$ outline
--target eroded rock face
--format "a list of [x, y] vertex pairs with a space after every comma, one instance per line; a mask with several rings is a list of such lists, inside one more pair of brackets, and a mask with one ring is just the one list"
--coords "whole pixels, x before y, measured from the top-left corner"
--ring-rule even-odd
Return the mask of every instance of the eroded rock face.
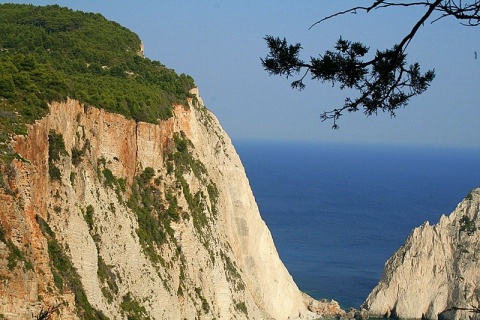
[[[154, 124], [141, 123], [69, 100], [63, 103], [51, 103], [49, 115], [30, 126], [27, 136], [16, 136], [12, 145], [19, 156], [10, 165], [3, 168], [3, 182], [8, 188], [0, 188], [0, 220], [3, 234], [0, 244], [0, 313], [9, 319], [28, 319], [51, 307], [61, 305], [53, 318], [70, 319], [106, 316], [119, 319], [133, 314], [158, 319], [229, 319], [233, 318], [278, 319], [305, 317], [309, 314], [304, 298], [279, 258], [269, 230], [261, 218], [241, 162], [230, 140], [216, 119], [203, 105], [197, 91], [196, 96], [187, 107], [179, 106], [174, 109], [174, 118]], [[62, 271], [69, 260], [76, 273]], [[59, 136], [63, 142], [54, 150], [50, 147]], [[80, 301], [79, 293], [83, 292], [89, 303]], [[12, 256], [13, 246], [19, 250], [20, 256]], [[65, 254], [55, 257], [59, 250]]]
[[404, 244], [387, 262], [380, 282], [369, 295], [363, 307], [368, 310], [370, 315], [381, 316], [393, 316], [403, 318], [419, 319], [423, 317], [430, 319], [467, 319], [471, 317], [476, 320], [479, 315], [466, 311], [445, 311], [454, 308], [469, 308], [480, 306], [480, 232], [478, 228], [480, 224], [480, 188], [476, 188], [466, 197], [449, 216], [442, 216], [438, 224], [431, 226], [427, 222], [413, 231]]

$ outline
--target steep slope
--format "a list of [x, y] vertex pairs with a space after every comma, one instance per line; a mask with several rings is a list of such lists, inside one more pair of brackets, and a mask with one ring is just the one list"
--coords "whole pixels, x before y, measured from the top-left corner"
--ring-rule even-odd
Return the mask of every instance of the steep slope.
[[241, 162], [230, 140], [214, 116], [205, 108], [191, 77], [178, 74], [159, 63], [143, 57], [143, 45], [137, 35], [97, 14], [78, 12], [56, 6], [37, 7], [30, 5], [0, 4], [0, 161], [0, 318], [13, 319], [53, 318], [58, 319], [284, 319], [342, 312], [336, 302], [315, 301], [300, 292], [279, 258], [269, 231], [261, 218]]
[[380, 282], [369, 295], [363, 306], [371, 315], [380, 316], [390, 316], [408, 319], [418, 319], [422, 318], [435, 319], [478, 319], [479, 315], [467, 310], [458, 310], [479, 308], [480, 301], [480, 232], [477, 227], [480, 223], [480, 187], [470, 193], [449, 216], [442, 216], [438, 224], [431, 226], [427, 222], [413, 231], [404, 244], [386, 263], [384, 272]]
[[[174, 110], [174, 117], [156, 124], [139, 123], [99, 109], [84, 106], [74, 100], [51, 104], [49, 114], [29, 128], [27, 136], [15, 136], [14, 148], [18, 156], [5, 171], [10, 175], [3, 175], [6, 192], [1, 192], [0, 214], [3, 238], [0, 259], [3, 280], [0, 284], [0, 313], [12, 318], [38, 314], [41, 309], [68, 302], [60, 307], [60, 318], [94, 318], [103, 315], [110, 318], [133, 316], [158, 319], [203, 318], [267, 318], [284, 319], [307, 312], [301, 294], [279, 258], [269, 231], [260, 216], [241, 163], [229, 139], [212, 114], [206, 109], [197, 95], [187, 108], [178, 105]], [[5, 242], [18, 249], [19, 257], [13, 257]]]

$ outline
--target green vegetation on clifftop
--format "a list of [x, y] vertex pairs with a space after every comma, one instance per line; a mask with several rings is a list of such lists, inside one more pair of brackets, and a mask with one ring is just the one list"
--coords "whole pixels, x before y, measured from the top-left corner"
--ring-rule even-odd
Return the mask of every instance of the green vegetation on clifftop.
[[48, 113], [47, 103], [53, 101], [64, 101], [68, 97], [76, 99], [83, 103], [121, 114], [136, 121], [153, 122], [171, 117], [172, 104], [185, 102], [190, 95], [188, 91], [195, 86], [191, 76], [177, 74], [160, 63], [143, 57], [141, 52], [141, 41], [137, 35], [116, 23], [107, 20], [99, 14], [85, 13], [60, 7], [56, 5], [41, 7], [30, 5], [0, 4], [0, 156], [6, 152], [5, 142], [8, 142], [11, 134], [25, 134], [25, 123], [30, 123]]

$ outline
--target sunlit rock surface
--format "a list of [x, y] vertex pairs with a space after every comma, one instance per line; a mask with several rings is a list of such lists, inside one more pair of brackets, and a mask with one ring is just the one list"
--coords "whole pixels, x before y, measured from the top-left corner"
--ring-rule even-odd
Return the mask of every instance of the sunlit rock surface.
[[430, 319], [461, 319], [478, 318], [478, 314], [465, 310], [452, 310], [452, 308], [467, 309], [477, 308], [480, 304], [480, 230], [478, 230], [480, 205], [480, 187], [470, 192], [466, 197], [449, 216], [443, 215], [438, 223], [432, 226], [427, 222], [413, 230], [403, 246], [387, 261], [383, 275], [379, 283], [370, 294], [362, 307], [368, 310], [370, 315], [381, 316], [393, 316], [403, 318], [419, 319], [423, 317]]

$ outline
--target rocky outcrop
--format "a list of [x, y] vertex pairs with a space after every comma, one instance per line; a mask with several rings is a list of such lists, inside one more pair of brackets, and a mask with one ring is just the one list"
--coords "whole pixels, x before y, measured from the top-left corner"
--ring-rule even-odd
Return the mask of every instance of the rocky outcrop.
[[[343, 317], [347, 316], [346, 312], [340, 308], [340, 306], [337, 301], [333, 300], [325, 300], [327, 299], [319, 300], [314, 300], [308, 295], [304, 294], [304, 301], [307, 306], [308, 310], [320, 317], [330, 317], [334, 316], [339, 317]], [[349, 317], [352, 318], [354, 317]]]
[[448, 217], [443, 215], [438, 223], [432, 226], [427, 222], [413, 230], [403, 246], [387, 261], [381, 280], [368, 297], [362, 307], [369, 311], [369, 315], [416, 319], [424, 318], [431, 319], [479, 319], [479, 314], [470, 311], [480, 306], [480, 231], [478, 227], [480, 223], [480, 187], [471, 192]]
[[193, 91], [196, 97], [186, 106], [175, 106], [174, 117], [156, 124], [139, 123], [72, 100], [51, 104], [49, 115], [29, 127], [27, 136], [16, 136], [12, 144], [17, 156], [11, 164], [2, 168], [0, 195], [0, 314], [9, 319], [29, 319], [50, 308], [59, 307], [54, 316], [59, 319], [100, 318], [120, 319], [132, 316], [143, 319], [243, 319], [286, 319], [312, 316], [306, 307], [312, 300], [303, 296], [280, 260], [268, 228], [261, 218], [241, 162], [230, 140], [214, 116], [203, 105], [197, 91]]

